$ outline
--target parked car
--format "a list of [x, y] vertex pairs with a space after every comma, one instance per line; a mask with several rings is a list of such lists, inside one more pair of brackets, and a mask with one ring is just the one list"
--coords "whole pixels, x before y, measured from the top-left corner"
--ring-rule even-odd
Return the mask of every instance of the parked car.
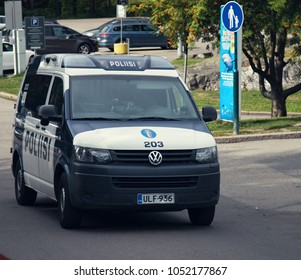
[[[3, 70], [13, 70], [14, 68], [14, 45], [10, 43], [6, 42], [2, 42], [3, 52]], [[26, 62], [29, 63], [30, 61], [34, 56], [35, 55], [33, 51], [29, 50], [26, 50]]]
[[6, 25], [5, 20], [5, 16], [4, 15], [0, 15], [0, 30], [4, 29]]
[[[4, 28], [3, 30], [2, 28], [2, 39], [7, 42], [14, 44], [15, 41], [13, 31], [12, 29], [8, 29]], [[44, 21], [44, 24], [59, 24], [57, 20], [53, 19], [48, 19]], [[23, 21], [22, 28], [23, 29], [25, 29], [25, 24]]]
[[151, 25], [150, 20], [146, 18], [136, 17], [131, 18], [126, 18], [122, 20], [122, 39], [121, 36], [121, 19], [114, 19], [99, 27], [95, 33], [95, 29], [89, 30], [84, 32], [83, 34], [93, 36], [97, 39], [99, 47], [106, 47], [113, 51], [115, 43], [126, 42], [128, 38], [130, 47], [155, 47], [168, 48], [169, 46], [168, 39], [164, 35], [159, 33], [157, 28]]
[[103, 24], [96, 28], [88, 30], [83, 32], [82, 34], [86, 36], [92, 37], [97, 40], [97, 39], [99, 36], [100, 31], [109, 23], [104, 23], [106, 24]]
[[54, 24], [50, 23], [45, 25], [45, 41], [46, 49], [37, 49], [37, 54], [56, 53], [79, 53], [88, 54], [92, 52], [98, 52], [98, 45], [96, 40], [90, 37], [84, 35], [72, 29], [59, 24]]

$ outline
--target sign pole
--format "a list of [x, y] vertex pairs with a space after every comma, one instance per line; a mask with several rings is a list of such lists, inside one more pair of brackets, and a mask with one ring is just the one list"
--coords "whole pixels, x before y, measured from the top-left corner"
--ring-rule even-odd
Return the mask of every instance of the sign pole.
[[238, 32], [235, 32], [234, 37], [235, 37], [234, 41], [235, 45], [235, 53], [236, 51], [235, 59], [234, 78], [234, 116], [233, 133], [234, 135], [238, 135], [239, 133], [239, 124], [240, 126], [239, 119], [239, 107], [240, 103], [239, 88], [240, 83], [239, 80], [239, 76], [238, 57]]

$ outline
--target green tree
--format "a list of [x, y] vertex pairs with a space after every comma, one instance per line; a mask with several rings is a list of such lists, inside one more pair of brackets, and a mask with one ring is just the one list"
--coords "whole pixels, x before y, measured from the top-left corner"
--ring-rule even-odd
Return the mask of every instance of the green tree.
[[[128, 10], [135, 15], [145, 15], [150, 14], [152, 23], [153, 25], [158, 27], [158, 31], [164, 34], [169, 39], [171, 46], [177, 46], [179, 41], [183, 47], [183, 51], [185, 55], [185, 58], [187, 58], [189, 47], [195, 43], [196, 39], [200, 38], [202, 31], [200, 24], [204, 19], [206, 13], [204, 0], [184, 0], [180, 1], [176, 0], [134, 0], [129, 3]], [[187, 62], [184, 67], [185, 71], [184, 80], [186, 76]]]
[[179, 40], [181, 41], [184, 47], [184, 52], [187, 53], [189, 46], [194, 44], [194, 43], [200, 36], [203, 30], [200, 26], [201, 22], [205, 20], [207, 11], [205, 9], [205, 0], [180, 0], [182, 1], [174, 0], [134, 0], [129, 3], [128, 10], [136, 15], [151, 15], [151, 20], [154, 26], [159, 26], [159, 32], [164, 33], [169, 39], [171, 44], [175, 46], [177, 45]]
[[[239, 0], [239, 4], [243, 5], [244, 15], [243, 34], [242, 51], [247, 58], [254, 72], [258, 74], [259, 78], [259, 88], [262, 96], [271, 100], [271, 117], [287, 116], [286, 103], [286, 99], [291, 95], [301, 90], [301, 83], [286, 89], [283, 86], [283, 75], [285, 67], [290, 63], [294, 63], [294, 58], [297, 53], [301, 53], [300, 41], [301, 33], [301, 2], [294, 0]], [[179, 35], [187, 53], [188, 46], [200, 38], [210, 40], [214, 38], [219, 41], [220, 7], [228, 2], [228, 0], [184, 0], [180, 1], [176, 0], [135, 0], [129, 9], [138, 15], [147, 11], [150, 13], [153, 23], [160, 26], [163, 33], [170, 38], [172, 43], [176, 44]]]
[[262, 95], [272, 101], [271, 117], [276, 117], [287, 116], [286, 101], [289, 96], [301, 90], [301, 83], [286, 89], [283, 86], [283, 76], [284, 70], [288, 63], [293, 63], [297, 48], [300, 44], [300, 38], [297, 36], [300, 35], [301, 13], [301, 5], [300, 1], [290, 0], [262, 0], [250, 1], [244, 0], [239, 4], [243, 4], [245, 16], [245, 21], [243, 27], [243, 43], [242, 50], [249, 62], [254, 72], [258, 74], [259, 78], [259, 88]]

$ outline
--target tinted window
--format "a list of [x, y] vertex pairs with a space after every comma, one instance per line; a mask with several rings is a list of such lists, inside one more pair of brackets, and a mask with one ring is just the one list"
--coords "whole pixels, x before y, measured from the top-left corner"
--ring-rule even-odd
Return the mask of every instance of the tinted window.
[[142, 31], [154, 31], [153, 27], [152, 29], [151, 26], [147, 25], [146, 25], [142, 25], [141, 27]]
[[54, 36], [59, 37], [66, 37], [66, 36], [71, 34], [70, 30], [64, 27], [60, 26], [54, 26], [52, 27], [54, 35]]
[[109, 25], [107, 25], [102, 28], [100, 30], [101, 33], [107, 32], [109, 28]]
[[63, 80], [60, 78], [59, 77], [55, 77], [54, 82], [52, 86], [49, 102], [49, 104], [54, 105], [56, 110], [56, 114], [59, 115], [63, 114], [62, 113], [64, 97], [63, 99]]
[[13, 45], [12, 44], [4, 43], [3, 44], [3, 51], [5, 52], [9, 51], [13, 51]]
[[45, 26], [45, 36], [54, 36], [52, 30], [50, 26]]
[[126, 31], [140, 31], [140, 29], [139, 25], [125, 25], [124, 27], [123, 25], [123, 30]]
[[112, 31], [117, 32], [121, 30], [120, 26], [117, 26], [113, 28]]
[[51, 79], [51, 76], [41, 75], [28, 75], [25, 80], [22, 90], [22, 94], [20, 100], [19, 112], [22, 110], [23, 113], [29, 114], [33, 116], [38, 116], [38, 110], [40, 106], [45, 104], [46, 99]]

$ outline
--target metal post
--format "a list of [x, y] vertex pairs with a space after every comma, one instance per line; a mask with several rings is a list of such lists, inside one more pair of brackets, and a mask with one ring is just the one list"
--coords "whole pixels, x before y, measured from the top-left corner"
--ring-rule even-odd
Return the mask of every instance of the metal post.
[[14, 44], [14, 58], [15, 62], [14, 75], [19, 74], [19, 67], [18, 54], [17, 56], [19, 46], [18, 45], [17, 35], [16, 24], [16, 13], [15, 9], [16, 9], [15, 5], [15, 1], [13, 0], [12, 17], [13, 30]]
[[122, 35], [123, 37], [122, 31], [123, 27], [122, 29], [123, 25], [122, 27], [123, 23], [122, 16], [121, 18], [121, 38], [120, 43], [124, 42], [123, 41]]
[[238, 53], [238, 33], [236, 32], [234, 33], [235, 55], [235, 59], [234, 78], [234, 98], [233, 102], [234, 108], [234, 114], [233, 133], [234, 135], [238, 135], [239, 133], [239, 103], [240, 105], [239, 96], [239, 80]]

